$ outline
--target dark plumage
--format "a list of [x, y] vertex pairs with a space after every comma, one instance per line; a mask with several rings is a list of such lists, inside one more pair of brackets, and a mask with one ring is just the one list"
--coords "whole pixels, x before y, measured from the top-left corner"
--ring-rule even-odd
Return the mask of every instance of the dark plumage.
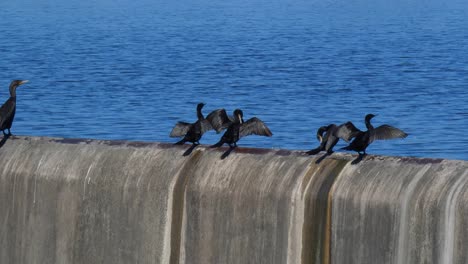
[[180, 145], [186, 142], [190, 142], [195, 145], [200, 145], [199, 141], [204, 133], [212, 129], [213, 129], [209, 121], [205, 119], [201, 111], [205, 104], [200, 102], [197, 106], [197, 121], [193, 123], [179, 122], [175, 125], [170, 134], [170, 137], [184, 137], [179, 141], [174, 144]]
[[348, 142], [357, 135], [357, 131], [353, 130], [355, 127], [351, 122], [347, 122], [338, 126], [334, 124], [329, 125], [320, 127], [317, 131], [317, 138], [320, 142], [320, 146], [305, 153], [310, 155], [314, 155], [319, 153], [321, 151], [326, 151], [328, 155], [333, 153], [333, 148], [338, 142], [340, 138]]
[[268, 127], [258, 118], [254, 117], [244, 122], [243, 117], [243, 113], [240, 109], [236, 109], [233, 113], [234, 115], [232, 118], [228, 117], [224, 109], [220, 109], [210, 114], [207, 118], [218, 133], [227, 128], [226, 132], [224, 133], [219, 142], [210, 147], [219, 147], [226, 143], [232, 148], [237, 147], [237, 141], [242, 137], [247, 136], [252, 134], [270, 137], [272, 136], [272, 133]]
[[[8, 136], [12, 135], [10, 130], [15, 116], [16, 108], [16, 91], [17, 87], [29, 81], [27, 80], [16, 80], [12, 81], [9, 88], [10, 96], [8, 100], [0, 107], [0, 130], [3, 132], [4, 136]], [[5, 130], [8, 130], [8, 133], [5, 133]]]
[[341, 149], [355, 151], [362, 155], [366, 155], [366, 149], [370, 144], [376, 140], [384, 140], [398, 138], [405, 138], [408, 134], [397, 128], [385, 124], [375, 128], [371, 125], [370, 120], [376, 116], [372, 114], [368, 114], [365, 118], [365, 123], [368, 131], [361, 131], [358, 129], [351, 123], [352, 126], [351, 129], [356, 135], [354, 140], [347, 146]]

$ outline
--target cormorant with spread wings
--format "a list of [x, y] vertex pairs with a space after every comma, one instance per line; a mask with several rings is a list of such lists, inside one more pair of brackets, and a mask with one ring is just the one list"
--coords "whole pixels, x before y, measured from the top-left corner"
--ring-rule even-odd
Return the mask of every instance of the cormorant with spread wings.
[[371, 125], [370, 121], [375, 115], [371, 114], [365, 115], [365, 123], [368, 131], [361, 131], [353, 125], [352, 129], [356, 135], [353, 141], [347, 146], [341, 149], [350, 150], [358, 152], [361, 158], [366, 154], [366, 148], [372, 143], [376, 140], [383, 140], [399, 138], [405, 138], [408, 134], [399, 129], [386, 124], [379, 126], [375, 128]]
[[333, 154], [333, 148], [338, 142], [340, 138], [348, 142], [354, 137], [358, 134], [358, 132], [355, 127], [351, 122], [347, 122], [338, 126], [335, 124], [330, 124], [327, 126], [323, 126], [318, 129], [316, 136], [320, 143], [320, 146], [316, 148], [306, 152], [307, 154], [312, 155], [318, 154], [321, 151], [326, 151], [328, 155]]
[[218, 133], [227, 128], [226, 132], [224, 133], [219, 142], [211, 146], [212, 148], [221, 146], [226, 143], [232, 148], [237, 147], [237, 141], [242, 137], [254, 134], [257, 135], [271, 137], [272, 133], [265, 123], [256, 117], [251, 118], [244, 123], [243, 117], [243, 113], [241, 109], [236, 109], [233, 113], [234, 117], [228, 117], [224, 109], [220, 109], [212, 112], [207, 118], [213, 127]]
[[190, 142], [195, 146], [200, 144], [199, 141], [204, 133], [212, 129], [213, 129], [209, 121], [205, 119], [201, 111], [205, 104], [200, 102], [197, 106], [197, 121], [193, 123], [179, 122], [175, 125], [170, 134], [170, 137], [183, 137], [181, 140], [175, 143], [177, 145], [181, 145], [186, 142]]

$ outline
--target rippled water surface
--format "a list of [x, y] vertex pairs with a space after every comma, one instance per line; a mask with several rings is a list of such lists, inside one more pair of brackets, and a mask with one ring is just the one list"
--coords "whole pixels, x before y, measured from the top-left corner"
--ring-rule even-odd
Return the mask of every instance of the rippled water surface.
[[[7, 100], [9, 81], [16, 78], [29, 79], [30, 83], [19, 88], [17, 116], [12, 131], [17, 134], [70, 137], [176, 142], [167, 136], [177, 120], [194, 121], [196, 103], [206, 102], [204, 113], [223, 107], [230, 112], [236, 108], [242, 108], [247, 119], [255, 115], [265, 121], [274, 133], [273, 138], [248, 137], [241, 140], [239, 145], [271, 148], [308, 149], [316, 146], [315, 131], [321, 125], [351, 121], [364, 130], [363, 116], [368, 113], [379, 114], [373, 121], [376, 126], [385, 123], [399, 127], [410, 134], [407, 139], [377, 142], [368, 149], [369, 153], [462, 159], [468, 160], [468, 0], [435, 1], [431, 0], [362, 1], [244, 0], [222, 1], [194, 0], [168, 1], [140, 0], [68, 0], [5, 0], [0, 3], [0, 88], [0, 100]], [[201, 143], [213, 144], [219, 136], [210, 131]]]

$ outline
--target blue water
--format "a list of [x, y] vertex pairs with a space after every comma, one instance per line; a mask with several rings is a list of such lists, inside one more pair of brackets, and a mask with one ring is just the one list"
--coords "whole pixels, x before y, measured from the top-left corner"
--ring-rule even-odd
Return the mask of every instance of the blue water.
[[[141, 0], [67, 0], [2, 0], [0, 4], [0, 72], [0, 100], [7, 100], [9, 82], [13, 79], [29, 79], [30, 83], [19, 88], [17, 116], [12, 129], [13, 134], [69, 137], [176, 142], [167, 136], [177, 120], [194, 121], [196, 103], [206, 102], [204, 113], [223, 107], [230, 111], [242, 107], [246, 119], [255, 115], [265, 121], [274, 133], [273, 139], [255, 136], [242, 139], [239, 144], [243, 146], [308, 150], [316, 146], [315, 131], [321, 125], [351, 121], [364, 130], [363, 118], [368, 112], [380, 115], [373, 120], [375, 125], [386, 123], [400, 128], [411, 135], [406, 139], [376, 142], [367, 150], [372, 154], [468, 159], [468, 1], [464, 0], [376, 0], [319, 0], [243, 0], [221, 1], [195, 0], [167, 1]], [[221, 136], [210, 131], [201, 142], [211, 145]]]

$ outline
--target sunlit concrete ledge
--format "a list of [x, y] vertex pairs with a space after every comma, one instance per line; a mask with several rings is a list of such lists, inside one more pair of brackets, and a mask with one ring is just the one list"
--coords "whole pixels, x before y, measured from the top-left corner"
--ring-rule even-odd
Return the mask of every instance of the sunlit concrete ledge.
[[180, 146], [164, 143], [12, 136], [0, 148], [0, 263], [360, 263], [468, 263], [468, 257], [468, 161], [399, 157], [369, 156], [356, 165], [351, 164], [357, 155], [336, 153], [317, 164], [319, 156], [307, 156], [298, 151], [246, 148], [240, 147], [224, 159], [220, 158], [227, 148], [215, 149], [199, 146], [190, 155], [182, 156], [190, 145]]

